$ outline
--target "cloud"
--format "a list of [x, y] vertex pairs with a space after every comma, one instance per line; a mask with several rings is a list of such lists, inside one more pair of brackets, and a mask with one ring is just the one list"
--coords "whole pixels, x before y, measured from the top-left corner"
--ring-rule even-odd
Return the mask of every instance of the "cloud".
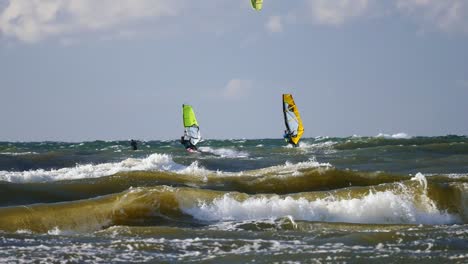
[[396, 18], [407, 17], [419, 23], [423, 30], [436, 30], [444, 32], [457, 32], [468, 33], [468, 0], [396, 0], [388, 1], [366, 0], [306, 0], [306, 5], [307, 15], [315, 24], [339, 26], [359, 18], [373, 18], [391, 15]]
[[0, 32], [4, 35], [16, 38], [22, 41], [29, 42], [35, 42], [49, 36], [63, 34], [86, 31], [110, 30], [127, 23], [137, 22], [144, 19], [154, 18], [177, 15], [182, 1], [148, 0], [10, 0], [3, 9], [0, 14]]
[[[0, 36], [31, 43], [56, 36], [65, 43], [78, 42], [83, 33], [97, 32], [102, 37], [132, 38], [154, 32], [171, 34], [181, 28], [187, 29], [192, 27], [204, 32], [229, 32], [245, 29], [241, 16], [247, 13], [248, 4], [225, 0], [206, 0], [201, 2], [190, 0], [171, 1], [167, 0], [0, 0]], [[390, 16], [394, 19], [409, 18], [419, 24], [424, 31], [433, 30], [445, 32], [459, 32], [468, 33], [468, 0], [394, 0], [390, 1], [372, 0], [302, 0], [299, 9], [287, 10], [288, 4], [283, 7], [284, 14], [269, 17], [264, 27], [271, 33], [283, 32], [286, 24], [305, 19], [317, 25], [340, 26], [362, 18], [378, 19], [384, 16]], [[160, 18], [177, 17], [176, 23], [168, 23]]]
[[252, 81], [249, 80], [233, 79], [228, 82], [223, 91], [223, 96], [228, 99], [239, 99], [249, 94], [253, 86]]
[[308, 9], [314, 23], [328, 25], [333, 25], [337, 26], [343, 24], [347, 21], [364, 15], [368, 12], [371, 0], [308, 0], [307, 3]]
[[283, 32], [283, 27], [282, 20], [280, 16], [270, 16], [266, 25], [267, 30], [272, 33], [279, 33]]
[[439, 30], [447, 32], [461, 32], [468, 33], [468, 1], [464, 0], [397, 0], [396, 5], [399, 10], [417, 20], [425, 29], [434, 27]]

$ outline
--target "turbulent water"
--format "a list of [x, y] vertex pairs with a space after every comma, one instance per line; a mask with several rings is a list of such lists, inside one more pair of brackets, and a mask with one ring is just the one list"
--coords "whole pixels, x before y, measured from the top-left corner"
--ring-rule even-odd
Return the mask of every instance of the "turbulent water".
[[405, 263], [468, 263], [468, 136], [409, 137], [404, 134], [364, 137], [304, 139], [298, 148], [285, 146], [284, 141], [273, 139], [247, 140], [207, 140], [199, 144], [200, 153], [187, 153], [178, 141], [155, 141], [139, 142], [139, 150], [132, 151], [128, 141], [100, 141], [76, 143], [50, 142], [22, 143], [0, 142], [0, 262], [140, 262], [284, 263], [374, 263], [383, 261]]

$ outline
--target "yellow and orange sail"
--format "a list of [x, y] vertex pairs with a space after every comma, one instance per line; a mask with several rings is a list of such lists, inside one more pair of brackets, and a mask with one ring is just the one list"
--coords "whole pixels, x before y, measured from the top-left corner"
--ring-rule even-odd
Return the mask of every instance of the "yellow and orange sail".
[[298, 110], [293, 98], [291, 94], [283, 94], [283, 105], [284, 119], [287, 131], [290, 136], [292, 142], [297, 145], [299, 142], [304, 132], [303, 124]]

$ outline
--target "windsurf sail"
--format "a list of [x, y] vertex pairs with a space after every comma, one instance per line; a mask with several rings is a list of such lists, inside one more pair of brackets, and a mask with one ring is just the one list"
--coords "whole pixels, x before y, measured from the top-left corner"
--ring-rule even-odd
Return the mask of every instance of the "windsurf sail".
[[256, 10], [256, 11], [260, 11], [262, 9], [263, 1], [264, 0], [251, 0], [252, 8]]
[[304, 132], [303, 124], [298, 110], [296, 105], [291, 94], [283, 94], [283, 105], [284, 119], [286, 127], [286, 131], [290, 138], [293, 143], [297, 145], [302, 136]]
[[183, 112], [184, 134], [184, 138], [185, 140], [189, 140], [191, 144], [195, 146], [201, 139], [200, 131], [196, 117], [194, 112], [192, 106], [183, 104]]

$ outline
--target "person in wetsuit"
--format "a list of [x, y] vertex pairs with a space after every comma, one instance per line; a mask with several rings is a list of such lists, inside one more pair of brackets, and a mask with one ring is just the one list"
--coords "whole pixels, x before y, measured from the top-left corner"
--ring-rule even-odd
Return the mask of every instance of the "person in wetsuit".
[[195, 150], [196, 152], [197, 148], [197, 147], [191, 143], [191, 141], [184, 138], [186, 137], [182, 136], [180, 140], [180, 142], [186, 149], [187, 150]]
[[138, 141], [136, 141], [132, 139], [131, 138], [130, 144], [133, 150], [137, 150], [138, 149], [137, 142]]
[[292, 146], [296, 147], [299, 146], [292, 141], [293, 133], [290, 133], [286, 130], [285, 129], [283, 136], [284, 140], [288, 143], [294, 145]]

